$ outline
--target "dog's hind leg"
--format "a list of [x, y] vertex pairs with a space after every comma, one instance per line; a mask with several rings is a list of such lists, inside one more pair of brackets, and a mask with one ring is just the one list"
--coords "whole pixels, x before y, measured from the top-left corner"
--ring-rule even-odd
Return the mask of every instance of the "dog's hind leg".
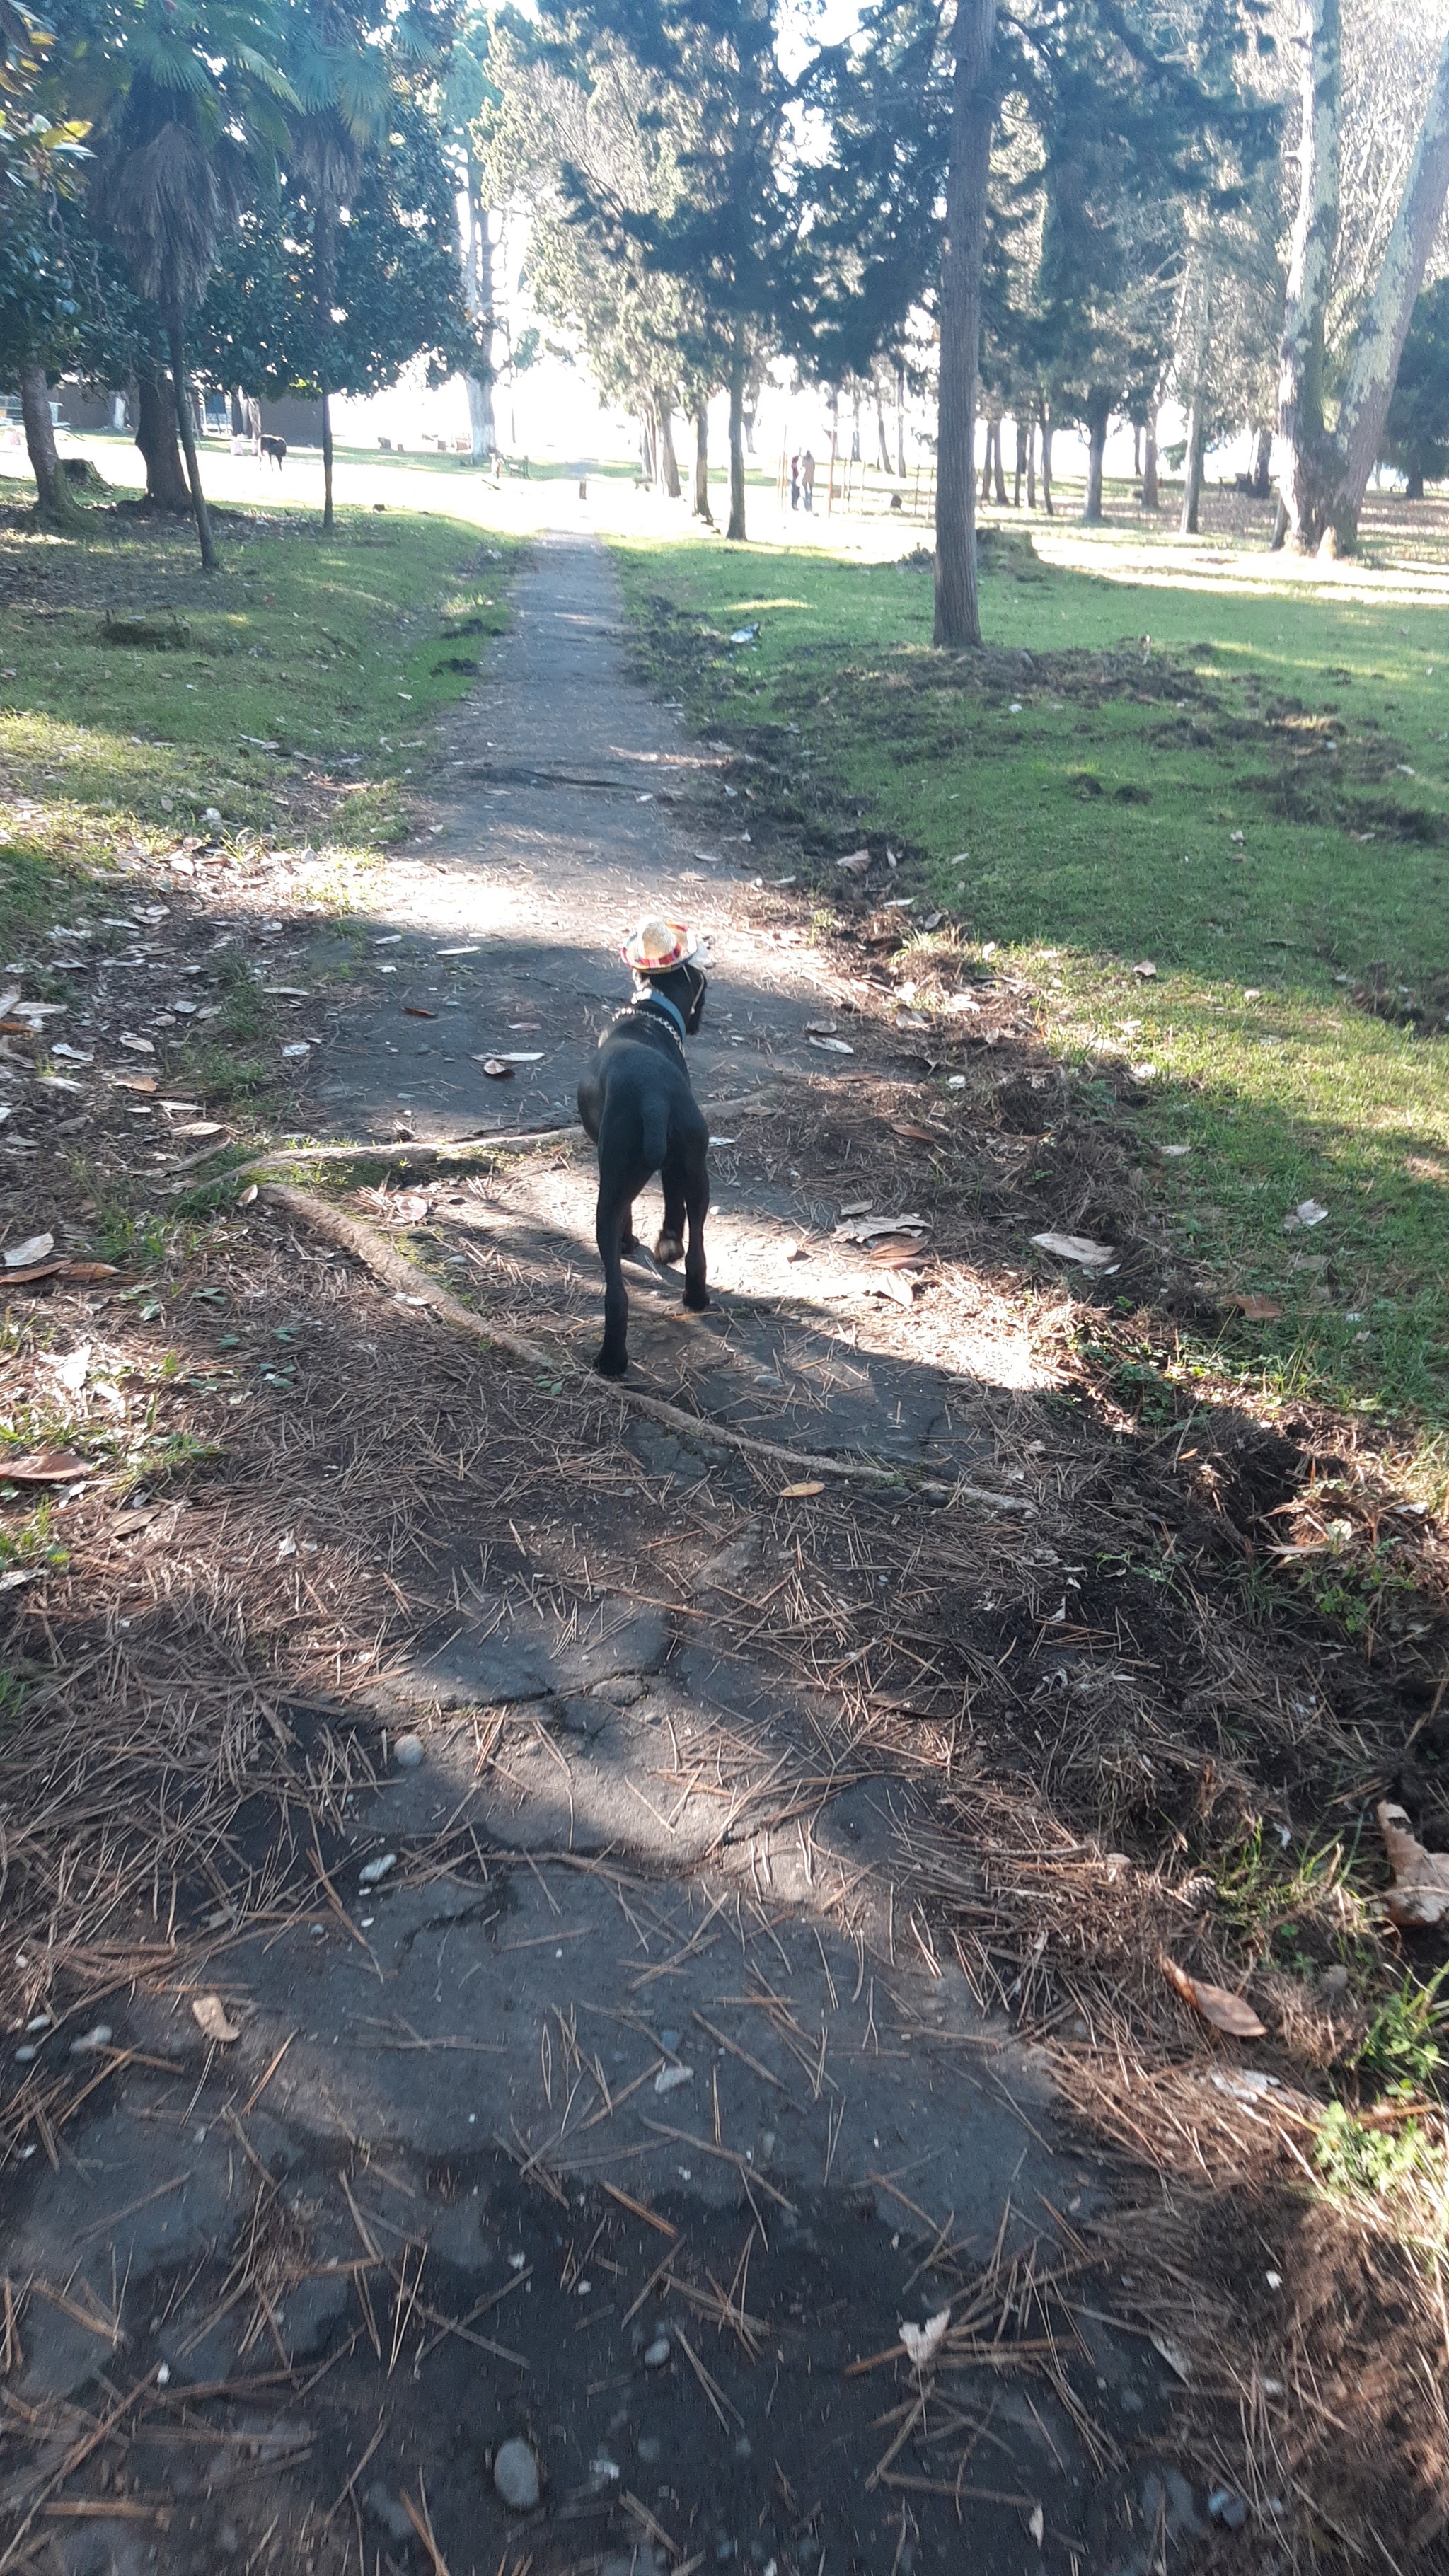
[[662, 1264], [674, 1264], [683, 1254], [686, 1219], [685, 1167], [682, 1158], [671, 1156], [663, 1166], [660, 1175], [664, 1201], [663, 1224], [654, 1246], [655, 1259]]
[[601, 1187], [596, 1214], [596, 1239], [605, 1282], [604, 1325], [603, 1341], [593, 1365], [605, 1377], [622, 1377], [627, 1371], [628, 1300], [621, 1268], [626, 1234], [632, 1246], [632, 1197], [614, 1193], [606, 1194]]
[[687, 1149], [683, 1177], [684, 1200], [688, 1221], [688, 1248], [686, 1256], [683, 1302], [687, 1308], [698, 1311], [708, 1307], [704, 1237], [704, 1224], [710, 1201], [709, 1184], [705, 1142], [696, 1148]]

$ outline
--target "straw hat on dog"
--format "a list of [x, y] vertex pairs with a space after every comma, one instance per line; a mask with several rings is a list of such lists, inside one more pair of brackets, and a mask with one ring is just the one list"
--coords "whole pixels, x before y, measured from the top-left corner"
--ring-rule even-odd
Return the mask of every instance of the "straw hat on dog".
[[619, 953], [623, 962], [639, 975], [663, 974], [690, 961], [698, 952], [699, 944], [693, 931], [682, 923], [651, 917], [642, 922], [622, 943]]

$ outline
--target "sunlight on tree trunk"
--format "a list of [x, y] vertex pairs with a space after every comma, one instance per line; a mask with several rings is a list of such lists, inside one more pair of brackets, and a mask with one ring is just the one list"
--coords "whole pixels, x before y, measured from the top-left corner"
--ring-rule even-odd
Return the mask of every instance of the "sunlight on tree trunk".
[[694, 414], [695, 446], [693, 515], [706, 525], [714, 525], [710, 508], [708, 482], [708, 406], [701, 401]]
[[1449, 196], [1449, 37], [1447, 33], [1400, 202], [1370, 303], [1358, 327], [1337, 420], [1335, 446], [1342, 463], [1333, 506], [1341, 543], [1356, 540], [1358, 514], [1379, 452], [1413, 311]]
[[[491, 371], [493, 288], [493, 247], [489, 210], [482, 200], [482, 175], [471, 151], [466, 162], [463, 225], [465, 294], [471, 319], [485, 335], [485, 351]], [[490, 455], [496, 442], [490, 373], [470, 373], [464, 378], [469, 414], [471, 463], [477, 465]]]
[[173, 397], [181, 446], [185, 462], [192, 509], [196, 524], [203, 570], [210, 572], [217, 568], [217, 558], [208, 509], [201, 481], [187, 382], [183, 330], [179, 317], [173, 317], [169, 329]]
[[1200, 506], [1207, 439], [1207, 415], [1204, 395], [1200, 389], [1194, 395], [1189, 418], [1187, 444], [1184, 465], [1184, 488], [1179, 530], [1181, 536], [1196, 536], [1199, 532]]
[[746, 330], [744, 315], [738, 315], [735, 322], [730, 364], [729, 409], [730, 508], [727, 535], [729, 541], [746, 541], [745, 467], [744, 454], [744, 414], [747, 367]]
[[658, 425], [658, 451], [660, 478], [663, 488], [669, 498], [678, 499], [681, 495], [681, 483], [673, 437], [671, 404], [667, 395], [655, 398], [655, 412]]
[[1200, 505], [1208, 431], [1208, 403], [1206, 379], [1211, 335], [1213, 278], [1210, 270], [1198, 268], [1197, 314], [1188, 381], [1189, 396], [1183, 498], [1178, 534], [1185, 537], [1199, 534]]
[[469, 413], [470, 459], [475, 465], [485, 461], [492, 452], [495, 442], [495, 431], [491, 381], [471, 374], [464, 378]]
[[1044, 512], [1049, 517], [1055, 515], [1052, 493], [1052, 450], [1054, 435], [1054, 425], [1049, 415], [1044, 410], [1041, 421], [1041, 476]]
[[981, 642], [975, 537], [974, 425], [981, 333], [981, 277], [993, 110], [990, 71], [995, 29], [995, 0], [957, 0], [953, 110], [939, 307], [940, 353], [938, 432], [934, 644], [959, 649]]
[[1283, 496], [1293, 536], [1304, 547], [1315, 547], [1326, 523], [1330, 461], [1327, 456], [1323, 407], [1324, 336], [1334, 251], [1338, 232], [1341, 59], [1340, 0], [1299, 0], [1299, 41], [1302, 51], [1300, 94], [1299, 197], [1292, 239], [1280, 355], [1279, 398], [1281, 432], [1290, 452]]
[[1156, 512], [1160, 506], [1158, 472], [1157, 415], [1154, 409], [1145, 425], [1142, 477], [1141, 504], [1143, 511]]
[[33, 363], [21, 367], [19, 378], [24, 432], [29, 459], [37, 487], [37, 514], [43, 522], [76, 532], [85, 525], [86, 513], [76, 498], [57, 455], [47, 379], [43, 366]]

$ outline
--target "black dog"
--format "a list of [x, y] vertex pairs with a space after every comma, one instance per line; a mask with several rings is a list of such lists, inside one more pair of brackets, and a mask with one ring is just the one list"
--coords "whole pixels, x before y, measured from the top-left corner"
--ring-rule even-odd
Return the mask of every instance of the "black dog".
[[654, 1248], [657, 1261], [673, 1264], [681, 1254], [689, 1220], [683, 1303], [698, 1311], [708, 1306], [703, 1229], [709, 1202], [707, 1163], [708, 1127], [689, 1084], [683, 1039], [700, 1028], [707, 986], [703, 971], [686, 962], [656, 976], [635, 976], [635, 997], [602, 1038], [597, 1063], [579, 1084], [578, 1103], [583, 1126], [598, 1147], [599, 1171], [596, 1236], [605, 1279], [604, 1339], [594, 1365], [606, 1377], [621, 1377], [627, 1371], [627, 1298], [620, 1264], [634, 1250], [633, 1201], [656, 1171], [661, 1175], [665, 1218]]
[[263, 433], [260, 439], [260, 449], [262, 456], [270, 458], [280, 472], [288, 449], [284, 436]]

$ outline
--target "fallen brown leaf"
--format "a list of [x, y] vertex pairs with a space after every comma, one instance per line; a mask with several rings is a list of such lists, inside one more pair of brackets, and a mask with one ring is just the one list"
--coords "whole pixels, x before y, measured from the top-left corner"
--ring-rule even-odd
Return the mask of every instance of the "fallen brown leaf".
[[435, 1019], [439, 1016], [435, 1011], [425, 1006], [405, 1003], [403, 1009], [405, 1015], [431, 1020]]
[[892, 1132], [903, 1139], [929, 1145], [933, 1145], [942, 1141], [933, 1131], [923, 1126], [907, 1122], [892, 1122]]
[[42, 1452], [29, 1455], [14, 1461], [0, 1461], [0, 1481], [23, 1482], [65, 1482], [97, 1472], [93, 1464], [67, 1452]]
[[799, 1499], [817, 1496], [825, 1490], [823, 1480], [811, 1480], [796, 1483], [781, 1489], [779, 1499]]
[[1407, 1814], [1399, 1805], [1386, 1801], [1379, 1804], [1376, 1811], [1394, 1881], [1385, 1902], [1390, 1919], [1400, 1926], [1426, 1927], [1438, 1924], [1449, 1911], [1449, 1854], [1429, 1852], [1414, 1836]]
[[1186, 2002], [1216, 2029], [1233, 2036], [1247, 2038], [1266, 2036], [1266, 2027], [1242, 1998], [1210, 1982], [1195, 1979], [1164, 1955], [1160, 1962], [1164, 1974]]
[[231, 2022], [220, 1997], [213, 1993], [193, 1999], [192, 2006], [193, 2015], [200, 2028], [209, 2039], [222, 2044], [234, 2042], [240, 2035], [239, 2027]]
[[1225, 1295], [1221, 1301], [1225, 1310], [1236, 1312], [1248, 1320], [1281, 1320], [1284, 1313], [1282, 1306], [1267, 1296], [1239, 1293]]

